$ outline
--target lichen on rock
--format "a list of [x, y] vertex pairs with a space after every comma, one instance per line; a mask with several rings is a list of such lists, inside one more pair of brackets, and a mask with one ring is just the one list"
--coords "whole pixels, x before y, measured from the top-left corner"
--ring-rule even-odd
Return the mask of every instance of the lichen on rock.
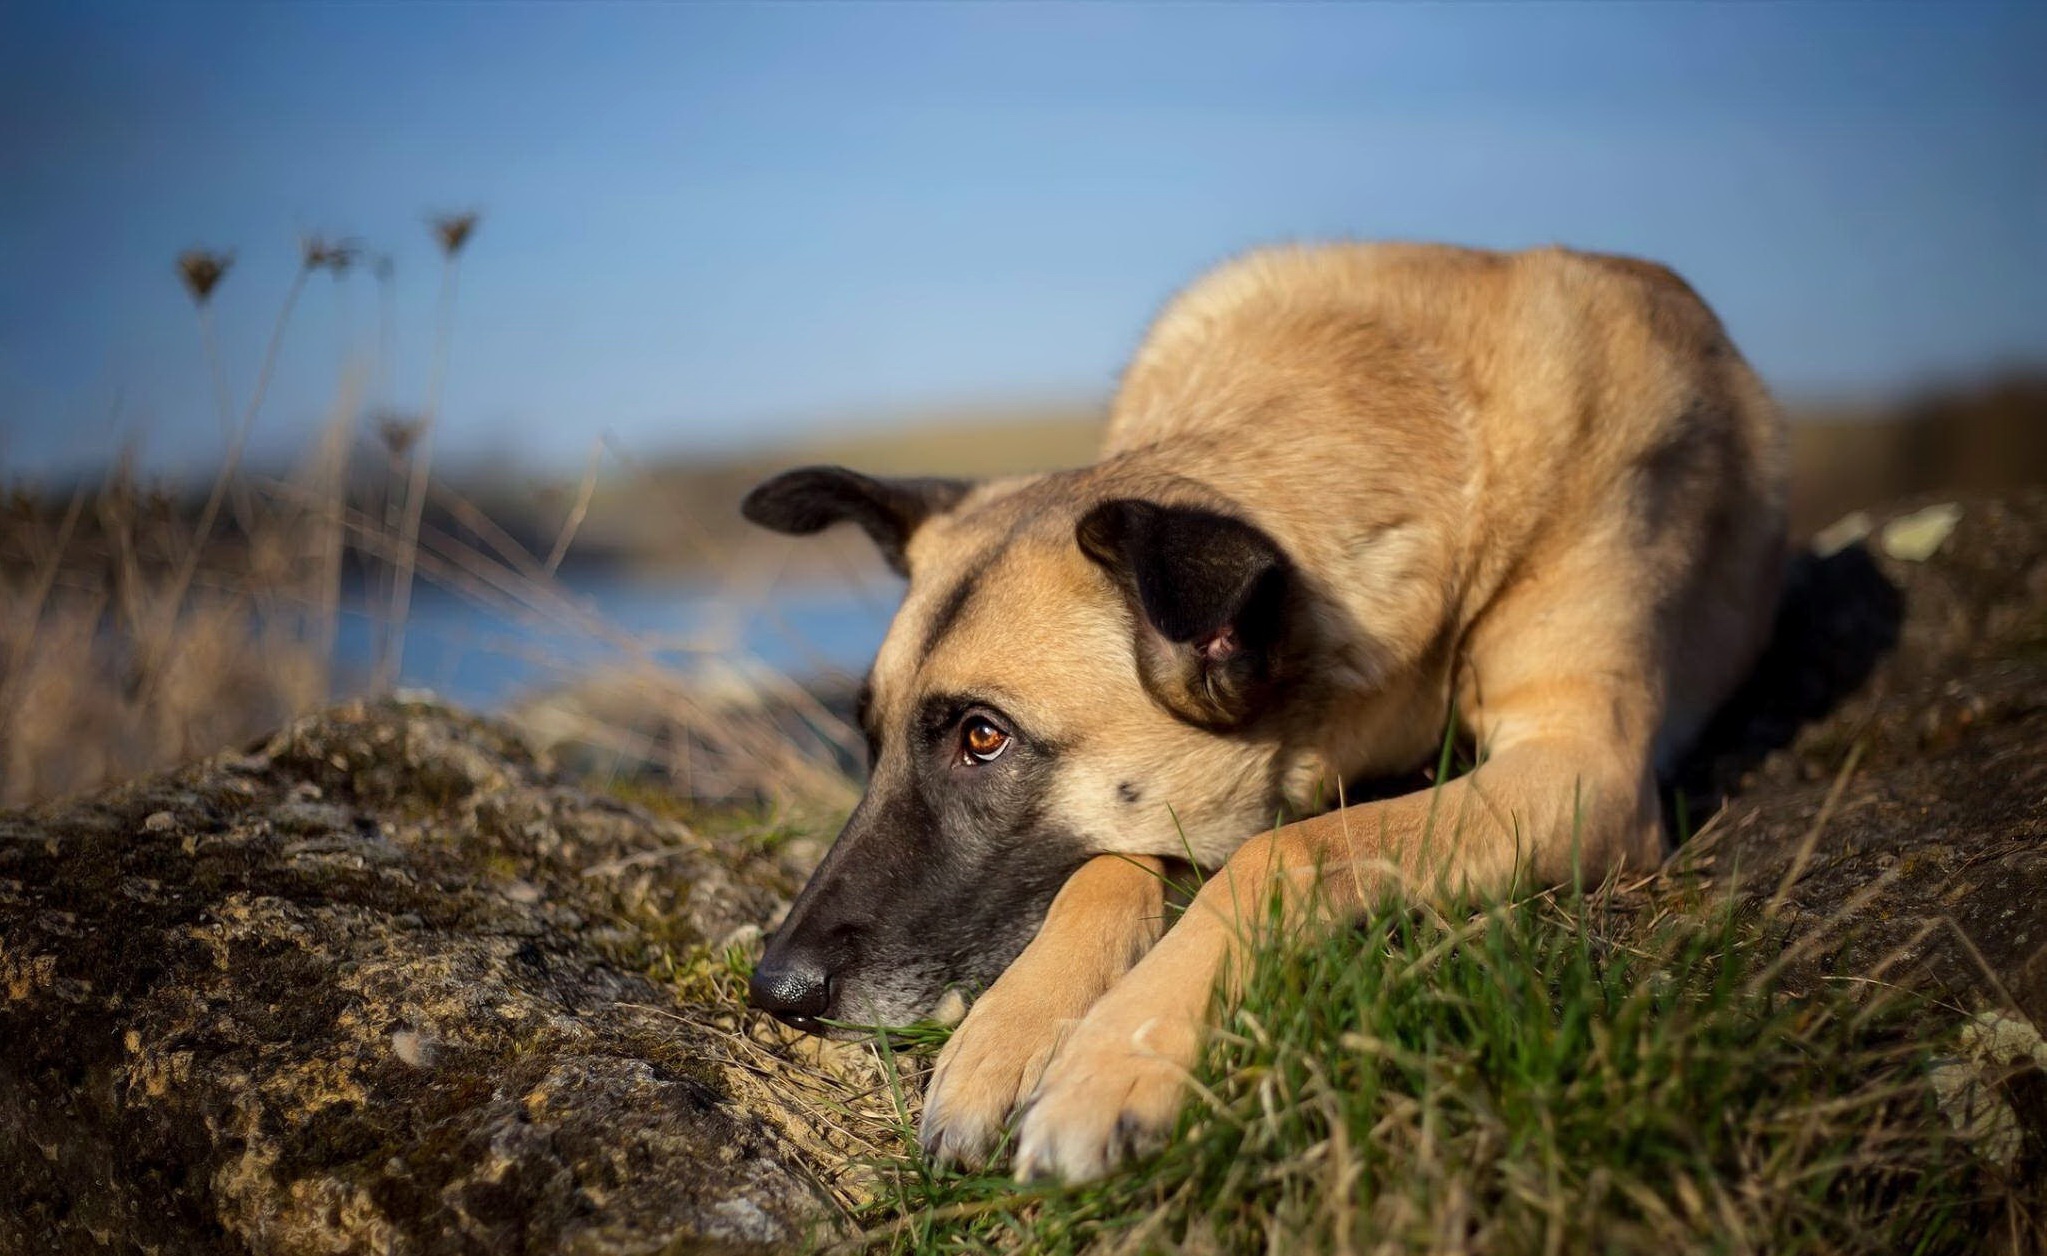
[[828, 1194], [772, 1119], [732, 1098], [727, 1028], [644, 973], [650, 954], [759, 923], [786, 897], [800, 872], [767, 853], [722, 849], [673, 819], [553, 781], [508, 731], [428, 705], [351, 705], [294, 725], [265, 745], [78, 801], [0, 816], [0, 1200], [0, 1250], [341, 1252], [770, 1250], [792, 1247], [834, 1222]]

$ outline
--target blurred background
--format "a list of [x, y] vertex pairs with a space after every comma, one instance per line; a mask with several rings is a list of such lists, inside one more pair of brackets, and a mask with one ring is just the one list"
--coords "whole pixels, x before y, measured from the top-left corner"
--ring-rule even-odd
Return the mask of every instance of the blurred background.
[[1217, 260], [1266, 241], [1402, 236], [1507, 248], [1555, 242], [1662, 259], [1694, 282], [1793, 414], [1798, 529], [1898, 496], [1989, 491], [2047, 479], [2047, 18], [2041, 5], [459, 5], [5, 4], [0, 24], [0, 802], [46, 798], [248, 738], [293, 714], [345, 696], [409, 687], [508, 715], [591, 769], [650, 774], [700, 797], [837, 796], [853, 746], [837, 708], [879, 638], [900, 589], [851, 538], [799, 545], [746, 533], [734, 505], [761, 474], [796, 461], [837, 460], [870, 470], [982, 474], [1083, 462], [1119, 366], [1167, 296]]

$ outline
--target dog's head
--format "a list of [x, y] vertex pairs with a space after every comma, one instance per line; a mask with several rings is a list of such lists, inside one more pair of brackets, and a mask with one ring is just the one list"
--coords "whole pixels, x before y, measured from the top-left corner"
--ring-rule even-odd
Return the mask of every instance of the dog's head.
[[801, 1028], [821, 1031], [821, 1021], [898, 1026], [930, 1013], [949, 988], [985, 986], [1024, 948], [1065, 878], [1091, 855], [1116, 851], [1219, 862], [1237, 843], [1268, 824], [1299, 767], [1277, 713], [1300, 670], [1302, 579], [1279, 545], [1230, 506], [1188, 483], [1131, 484], [1102, 468], [979, 485], [947, 480], [878, 480], [833, 467], [790, 471], [755, 488], [742, 507], [749, 520], [785, 534], [811, 534], [843, 520], [864, 528], [909, 586], [861, 695], [859, 718], [869, 744], [871, 773], [865, 795], [773, 939], [751, 982], [752, 1002]]

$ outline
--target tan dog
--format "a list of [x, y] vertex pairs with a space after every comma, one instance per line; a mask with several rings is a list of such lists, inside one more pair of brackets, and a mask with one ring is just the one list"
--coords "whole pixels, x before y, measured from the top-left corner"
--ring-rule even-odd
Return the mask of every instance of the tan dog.
[[[1656, 863], [1663, 853], [1655, 778], [1750, 667], [1771, 625], [1782, 562], [1783, 500], [1779, 413], [1706, 306], [1668, 269], [1635, 260], [1549, 249], [1509, 255], [1426, 245], [1345, 245], [1261, 252], [1221, 267], [1169, 305], [1135, 358], [1116, 397], [1101, 462], [1080, 470], [986, 483], [880, 481], [829, 468], [790, 472], [757, 488], [744, 507], [752, 520], [791, 534], [857, 521], [911, 583], [872, 672], [861, 716], [874, 754], [869, 790], [754, 974], [753, 1002], [807, 1029], [831, 1020], [898, 1025], [931, 1011], [948, 987], [993, 981], [944, 1049], [926, 1099], [922, 1137], [935, 1154], [984, 1158], [1020, 1106], [1016, 1169], [1086, 1179], [1159, 1136], [1174, 1120], [1213, 999], [1281, 903], [1281, 927], [1335, 927], [1390, 889], [1488, 891]], [[1314, 815], [1340, 784], [1412, 770], [1439, 748], [1450, 711], [1480, 750], [1480, 767], [1432, 790]], [[1163, 936], [1159, 859], [1186, 855], [1216, 871]]]

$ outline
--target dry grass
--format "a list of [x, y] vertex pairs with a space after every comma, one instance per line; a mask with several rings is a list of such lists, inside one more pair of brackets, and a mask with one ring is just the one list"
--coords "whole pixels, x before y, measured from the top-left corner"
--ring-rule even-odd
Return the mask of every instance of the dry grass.
[[[339, 557], [326, 513], [248, 494], [233, 540], [215, 540], [211, 561], [195, 560], [196, 535], [177, 526], [170, 500], [139, 485], [124, 467], [56, 512], [26, 493], [13, 497], [0, 524], [0, 768], [0, 803], [14, 805], [83, 790], [249, 739], [328, 699]], [[321, 484], [335, 472], [331, 460], [321, 460], [304, 477], [309, 499], [330, 497]]]
[[[680, 792], [700, 798], [846, 801], [851, 789], [842, 767], [856, 739], [840, 719], [797, 686], [761, 667], [727, 662], [733, 642], [710, 643], [679, 668], [649, 644], [610, 622], [562, 583], [559, 573], [590, 507], [599, 468], [595, 457], [557, 527], [536, 546], [524, 543], [432, 470], [433, 420], [450, 359], [457, 259], [478, 226], [473, 213], [433, 220], [444, 269], [425, 405], [412, 418], [391, 412], [366, 442], [355, 431], [360, 398], [346, 388], [301, 466], [282, 476], [253, 475], [241, 462], [302, 291], [319, 274], [343, 279], [363, 256], [356, 242], [307, 239], [246, 397], [232, 395], [213, 334], [212, 307], [233, 289], [231, 257], [196, 249], [180, 257], [177, 271], [194, 303], [199, 345], [215, 383], [225, 444], [221, 464], [198, 507], [144, 481], [125, 458], [102, 481], [55, 496], [26, 483], [8, 487], [0, 529], [0, 804], [17, 805], [92, 788], [245, 741], [336, 698], [390, 690], [400, 674], [415, 582], [433, 582], [518, 627], [587, 643], [604, 676], [584, 699], [533, 705], [546, 742], [622, 770], [655, 774]], [[339, 674], [334, 655], [343, 611], [367, 614], [379, 625], [378, 655], [365, 676]], [[521, 658], [533, 675], [548, 676], [550, 659]]]
[[[390, 623], [398, 618], [375, 578], [403, 553], [403, 540], [362, 497], [374, 491], [348, 476], [348, 450], [330, 435], [308, 467], [285, 481], [238, 481], [239, 517], [217, 527], [202, 561], [190, 561], [197, 537], [171, 500], [121, 471], [59, 506], [16, 492], [0, 511], [0, 805], [16, 805], [90, 789], [252, 739], [306, 711], [377, 688], [375, 677], [338, 673], [333, 652], [352, 570], [371, 604], [354, 608]], [[567, 688], [524, 704], [520, 721], [537, 741], [575, 765], [659, 778], [676, 791], [704, 800], [769, 799], [845, 802], [853, 788], [843, 770], [856, 740], [843, 721], [800, 686], [764, 667], [725, 660], [713, 642], [687, 673], [665, 664], [649, 644], [612, 624], [444, 485], [435, 487], [447, 510], [480, 525], [489, 541], [475, 542], [428, 519], [410, 556], [415, 573], [517, 624], [586, 641], [607, 662], [596, 677], [555, 676]], [[521, 658], [542, 676], [550, 660]]]

